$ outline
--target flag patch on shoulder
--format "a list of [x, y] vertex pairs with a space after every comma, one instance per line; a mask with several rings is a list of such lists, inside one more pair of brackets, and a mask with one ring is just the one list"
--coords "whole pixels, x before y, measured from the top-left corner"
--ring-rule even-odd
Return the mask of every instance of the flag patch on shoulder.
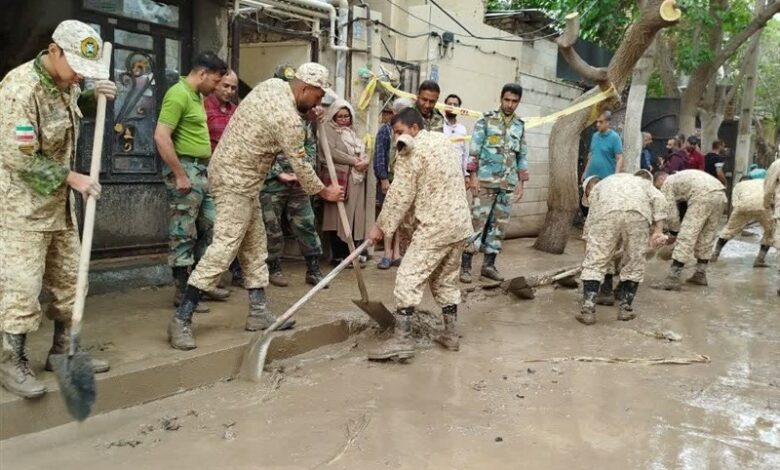
[[35, 134], [33, 126], [29, 123], [18, 123], [15, 128], [15, 133], [16, 141], [20, 144], [28, 143], [32, 143], [35, 139]]

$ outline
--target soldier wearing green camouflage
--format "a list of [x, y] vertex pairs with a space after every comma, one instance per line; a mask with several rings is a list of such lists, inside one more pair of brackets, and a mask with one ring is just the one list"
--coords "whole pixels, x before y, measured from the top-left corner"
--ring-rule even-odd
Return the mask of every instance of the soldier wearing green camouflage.
[[[301, 187], [286, 156], [280, 153], [271, 168], [265, 181], [261, 194], [262, 215], [266, 230], [268, 253], [269, 282], [280, 287], [287, 286], [289, 282], [282, 271], [281, 258], [284, 247], [284, 237], [282, 229], [282, 216], [285, 214], [294, 235], [300, 244], [307, 265], [306, 282], [315, 286], [322, 278], [319, 266], [319, 259], [322, 254], [321, 242], [316, 229], [315, 217], [310, 198]], [[306, 126], [305, 161], [313, 167], [316, 163], [316, 143], [310, 123]], [[316, 120], [316, 114], [310, 111], [309, 121]]]
[[423, 118], [426, 130], [434, 132], [443, 132], [444, 120], [444, 116], [435, 107], [440, 95], [440, 87], [436, 82], [429, 80], [425, 80], [419, 86], [415, 104], [415, 108], [419, 111]]
[[480, 276], [501, 282], [503, 278], [495, 267], [496, 256], [501, 250], [502, 243], [512, 210], [512, 204], [522, 198], [528, 168], [524, 121], [514, 114], [522, 96], [522, 87], [517, 84], [508, 84], [503, 87], [501, 95], [501, 106], [499, 110], [487, 113], [476, 123], [473, 131], [470, 152], [477, 162], [477, 175], [479, 182], [479, 188], [472, 205], [472, 220], [475, 231], [481, 232], [481, 236], [463, 253], [460, 280], [465, 283], [471, 283], [471, 263], [473, 255], [476, 251], [484, 251], [485, 257]]

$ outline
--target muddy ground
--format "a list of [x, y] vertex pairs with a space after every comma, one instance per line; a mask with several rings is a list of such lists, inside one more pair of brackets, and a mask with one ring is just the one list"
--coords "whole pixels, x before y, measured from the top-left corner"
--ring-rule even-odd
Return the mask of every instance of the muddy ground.
[[[780, 469], [780, 299], [775, 292], [778, 281], [777, 269], [752, 270], [755, 245], [734, 241], [711, 271], [709, 288], [687, 287], [681, 293], [661, 293], [642, 286], [636, 302], [640, 317], [631, 323], [616, 322], [614, 308], [600, 307], [596, 326], [586, 327], [572, 319], [580, 298], [577, 290], [540, 289], [535, 300], [522, 302], [484, 292], [471, 293], [462, 311], [462, 343], [460, 353], [446, 352], [426, 344], [409, 364], [366, 362], [365, 350], [376, 339], [369, 331], [347, 341], [273, 366], [259, 385], [231, 381], [46, 431], [0, 442], [0, 467], [11, 469], [314, 469], [519, 469]], [[667, 263], [652, 261], [647, 283], [660, 278]], [[705, 361], [682, 365], [652, 364], [659, 359]], [[639, 363], [611, 362], [618, 358], [636, 358]], [[511, 260], [499, 258], [508, 272]], [[665, 334], [678, 341], [655, 337]]]

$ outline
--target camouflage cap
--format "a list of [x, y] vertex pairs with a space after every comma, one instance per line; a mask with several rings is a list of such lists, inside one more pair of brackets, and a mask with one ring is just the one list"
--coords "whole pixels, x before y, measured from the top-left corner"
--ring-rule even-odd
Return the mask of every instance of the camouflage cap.
[[109, 79], [109, 68], [102, 64], [103, 41], [98, 33], [90, 26], [82, 22], [74, 20], [65, 20], [58, 25], [52, 36], [53, 41], [63, 50], [68, 65], [78, 74], [86, 78], [101, 79]]
[[327, 91], [331, 86], [328, 69], [322, 65], [317, 63], [305, 63], [298, 67], [294, 77], [311, 86], [317, 87]]

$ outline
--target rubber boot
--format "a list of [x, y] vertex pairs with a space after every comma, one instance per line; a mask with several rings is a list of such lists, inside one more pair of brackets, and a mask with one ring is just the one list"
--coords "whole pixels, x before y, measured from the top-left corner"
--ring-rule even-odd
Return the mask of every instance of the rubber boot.
[[481, 277], [500, 282], [504, 280], [498, 271], [495, 266], [495, 262], [497, 254], [493, 253], [485, 254], [482, 268], [481, 269]]
[[185, 290], [180, 304], [168, 325], [168, 340], [172, 348], [182, 350], [190, 350], [196, 348], [194, 337], [192, 330], [192, 318], [193, 314], [196, 310], [201, 294], [199, 289], [193, 286], [188, 285]]
[[[52, 345], [48, 354], [45, 366], [45, 370], [50, 371], [54, 370], [50, 360], [52, 354], [63, 354], [67, 353], [70, 346], [70, 328], [63, 322], [54, 320], [54, 329]], [[108, 362], [100, 359], [92, 358], [92, 368], [95, 373], [103, 373], [109, 371], [110, 367]], [[77, 344], [77, 350], [81, 350], [81, 346]]]
[[26, 334], [15, 334], [3, 333], [3, 343], [2, 360], [0, 363], [0, 380], [4, 388], [10, 392], [23, 398], [36, 398], [40, 397], [46, 393], [46, 388], [43, 383], [39, 381], [30, 368], [25, 346], [26, 340]]
[[717, 241], [717, 242], [712, 255], [711, 256], [710, 262], [717, 262], [722, 250], [729, 240], [721, 238], [720, 237]]
[[634, 281], [621, 281], [618, 287], [621, 295], [617, 319], [620, 321], [629, 321], [636, 318], [636, 314], [633, 309], [632, 305], [638, 288], [638, 283]]
[[244, 287], [244, 280], [243, 271], [238, 260], [239, 259], [234, 259], [229, 268], [230, 272], [231, 272], [232, 278], [231, 284], [238, 287]]
[[442, 313], [444, 325], [444, 331], [434, 340], [439, 344], [451, 351], [459, 351], [459, 336], [456, 329], [457, 317], [457, 305], [447, 305], [442, 308]]
[[282, 271], [281, 263], [279, 259], [274, 259], [267, 262], [269, 270], [269, 282], [274, 285], [280, 287], [286, 287], [289, 285], [289, 281]]
[[703, 286], [707, 286], [708, 284], [706, 273], [707, 263], [708, 265], [708, 260], [697, 260], [696, 269], [694, 273], [686, 282], [690, 284], [698, 285]]
[[[247, 317], [245, 327], [246, 331], [253, 331], [264, 330], [268, 328], [275, 322], [277, 318], [271, 314], [268, 307], [264, 288], [248, 289], [249, 301], [249, 313]], [[296, 322], [295, 320], [288, 320], [279, 327], [277, 331], [292, 329]]]
[[202, 298], [210, 300], [221, 301], [225, 301], [230, 295], [230, 291], [227, 289], [219, 287], [209, 290], [202, 290]]
[[[320, 270], [319, 257], [318, 255], [308, 255], [310, 256], [305, 256], [305, 260], [307, 268], [305, 279], [305, 283], [313, 286], [317, 284], [323, 280], [323, 276]], [[325, 284], [324, 289], [326, 289], [330, 286], [326, 285]]]
[[681, 278], [684, 264], [673, 261], [669, 272], [664, 280], [651, 286], [654, 289], [672, 291], [677, 291], [681, 290]]
[[583, 283], [583, 301], [580, 312], [574, 316], [580, 322], [586, 325], [591, 325], [596, 323], [595, 308], [595, 300], [599, 290], [599, 281], [591, 280], [585, 280]]
[[766, 261], [766, 256], [771, 246], [765, 245], [761, 245], [760, 250], [754, 262], [753, 267], [756, 268], [762, 268], [769, 267], [769, 265]]
[[596, 297], [595, 302], [597, 305], [612, 306], [615, 304], [615, 299], [613, 289], [613, 274], [606, 274], [604, 280]]
[[368, 351], [368, 360], [405, 360], [414, 357], [414, 342], [411, 334], [412, 328], [411, 321], [415, 310], [413, 306], [408, 308], [401, 308], [396, 311], [393, 332], [391, 337], [383, 341], [376, 347]]
[[[182, 297], [186, 288], [189, 277], [189, 267], [172, 267], [175, 290], [173, 303], [174, 307], [179, 307], [181, 302]], [[209, 313], [211, 309], [205, 304], [199, 302], [194, 313]]]
[[460, 274], [460, 282], [468, 284], [472, 283], [473, 281], [471, 273], [472, 266], [472, 262], [473, 254], [465, 252], [462, 255], [462, 260]]

